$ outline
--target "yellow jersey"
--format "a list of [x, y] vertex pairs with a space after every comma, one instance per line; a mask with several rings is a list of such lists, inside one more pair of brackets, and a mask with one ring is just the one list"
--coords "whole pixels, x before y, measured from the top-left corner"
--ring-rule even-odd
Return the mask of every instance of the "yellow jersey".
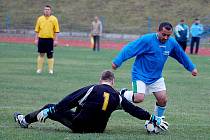
[[58, 21], [56, 17], [52, 15], [48, 17], [47, 17], [43, 15], [41, 16], [37, 19], [37, 20], [35, 28], [35, 32], [39, 33], [38, 34], [38, 37], [43, 38], [54, 38], [54, 34], [60, 32], [59, 25]]

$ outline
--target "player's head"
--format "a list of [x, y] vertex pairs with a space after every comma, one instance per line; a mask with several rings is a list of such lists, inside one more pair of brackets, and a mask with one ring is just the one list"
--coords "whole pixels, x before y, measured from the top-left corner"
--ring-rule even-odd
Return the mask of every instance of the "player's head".
[[95, 16], [94, 19], [95, 23], [96, 22], [99, 20], [98, 16]]
[[200, 22], [200, 21], [197, 17], [194, 21], [194, 22], [197, 26]]
[[160, 42], [165, 43], [173, 32], [173, 26], [168, 22], [164, 22], [160, 23], [157, 33], [158, 33], [158, 38]]
[[100, 84], [101, 84], [105, 83], [110, 85], [113, 86], [114, 85], [115, 77], [113, 72], [109, 70], [104, 70], [101, 75], [100, 80]]
[[50, 16], [51, 14], [51, 6], [50, 5], [46, 5], [44, 8], [44, 15], [46, 16]]

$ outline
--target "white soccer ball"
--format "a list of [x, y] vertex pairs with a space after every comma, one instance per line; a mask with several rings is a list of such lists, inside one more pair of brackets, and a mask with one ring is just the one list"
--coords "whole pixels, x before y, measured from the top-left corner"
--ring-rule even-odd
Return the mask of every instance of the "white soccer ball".
[[149, 134], [157, 134], [161, 131], [160, 128], [159, 128], [152, 123], [153, 122], [147, 121], [145, 123], [145, 128]]
[[148, 121], [146, 121], [145, 124], [145, 129], [146, 129], [148, 133], [154, 133], [155, 129], [155, 127], [153, 123]]
[[148, 123], [146, 126], [147, 131], [152, 132], [155, 130], [155, 126], [151, 123]]

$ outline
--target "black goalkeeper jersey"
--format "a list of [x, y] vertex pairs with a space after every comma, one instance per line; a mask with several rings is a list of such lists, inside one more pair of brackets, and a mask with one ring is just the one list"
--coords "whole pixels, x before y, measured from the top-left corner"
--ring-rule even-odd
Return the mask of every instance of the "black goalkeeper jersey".
[[103, 132], [105, 129], [108, 121], [112, 112], [120, 108], [127, 112], [133, 116], [139, 118], [139, 119], [148, 120], [150, 119], [150, 114], [142, 109], [136, 106], [131, 103], [126, 99], [125, 98], [120, 96], [119, 92], [114, 89], [110, 86], [105, 84], [102, 84], [98, 85], [91, 85], [80, 89], [67, 96], [57, 104], [55, 106], [55, 111], [58, 112], [68, 111], [69, 110], [76, 107], [76, 109], [74, 117], [72, 121], [72, 130], [75, 132]]

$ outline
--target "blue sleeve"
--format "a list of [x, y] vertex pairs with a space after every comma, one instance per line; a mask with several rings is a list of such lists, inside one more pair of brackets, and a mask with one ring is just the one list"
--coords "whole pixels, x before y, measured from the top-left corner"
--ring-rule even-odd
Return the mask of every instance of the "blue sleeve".
[[187, 24], [186, 28], [187, 26], [187, 38], [189, 38], [189, 26]]
[[200, 35], [202, 35], [204, 31], [203, 26], [201, 23], [200, 28]]
[[180, 64], [182, 64], [185, 68], [186, 69], [191, 72], [192, 72], [193, 68], [194, 70], [196, 66], [195, 66], [187, 55], [179, 45], [177, 42], [174, 42], [174, 46], [170, 54], [170, 56], [177, 60]]
[[79, 105], [79, 100], [83, 98], [86, 94], [87, 92], [93, 85], [85, 87], [84, 87], [68, 95], [57, 104], [56, 103], [55, 108], [56, 112], [65, 111], [73, 108]]
[[136, 40], [127, 44], [120, 52], [115, 58], [113, 61], [114, 64], [118, 67], [120, 67], [123, 62], [135, 56], [139, 55], [144, 52], [147, 47], [145, 47], [147, 43], [146, 42], [145, 37], [141, 37]]

